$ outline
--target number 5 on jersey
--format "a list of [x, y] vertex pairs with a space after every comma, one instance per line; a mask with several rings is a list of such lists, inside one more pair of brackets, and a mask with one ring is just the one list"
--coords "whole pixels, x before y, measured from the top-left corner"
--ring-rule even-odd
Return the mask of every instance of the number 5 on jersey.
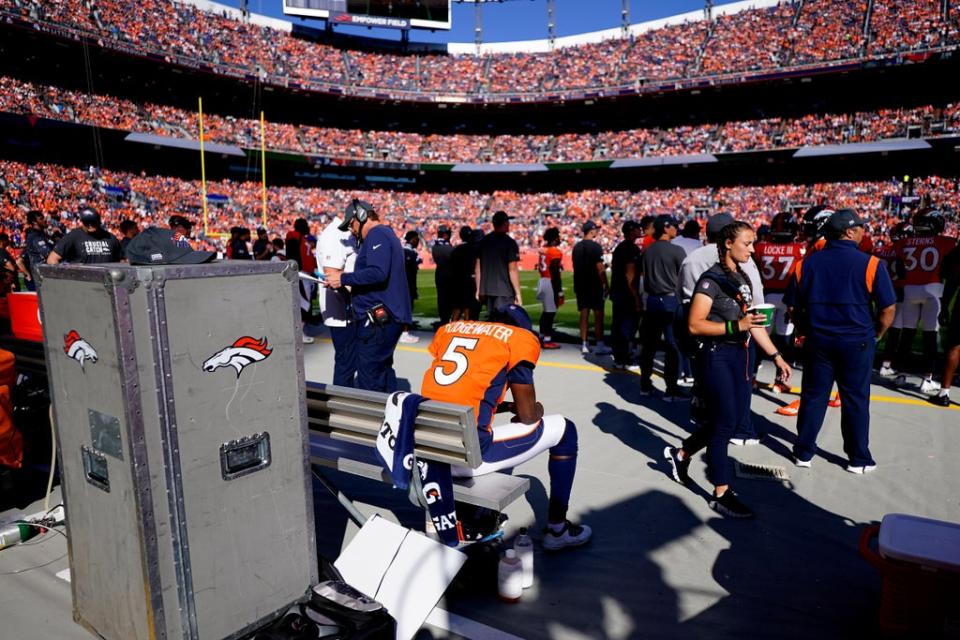
[[[466, 373], [469, 366], [469, 360], [465, 352], [471, 352], [476, 349], [479, 339], [475, 338], [454, 337], [450, 341], [438, 365], [434, 369], [433, 374], [434, 380], [438, 385], [447, 386], [454, 384]], [[449, 372], [445, 371], [447, 364], [453, 364], [453, 370]]]

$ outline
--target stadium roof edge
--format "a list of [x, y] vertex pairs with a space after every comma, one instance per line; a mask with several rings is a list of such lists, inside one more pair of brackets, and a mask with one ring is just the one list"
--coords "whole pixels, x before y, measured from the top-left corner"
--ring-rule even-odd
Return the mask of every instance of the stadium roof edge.
[[[561, 48], [601, 42], [622, 37], [621, 27], [556, 38], [553, 48], [547, 39], [486, 43], [480, 46], [479, 54], [514, 53], [539, 53]], [[703, 20], [703, 10], [693, 11], [631, 25], [628, 31], [630, 35], [636, 35], [666, 26]], [[713, 7], [713, 14], [717, 16], [734, 14], [750, 9], [776, 7], [781, 0], [742, 0]], [[208, 0], [175, 0], [207, 12], [224, 13], [237, 20], [244, 20], [242, 12], [237, 8]], [[293, 27], [292, 22], [250, 12], [249, 19], [251, 23], [291, 33]], [[476, 43], [451, 43], [446, 44], [448, 53], [456, 55], [477, 54]]]
[[[198, 140], [178, 138], [169, 136], [163, 136], [152, 134], [135, 132], [127, 134], [124, 141], [146, 144], [155, 146], [182, 149], [199, 152], [201, 147]], [[210, 142], [205, 142], [204, 147], [205, 153], [219, 154], [237, 157], [247, 157], [244, 152], [239, 146]]]
[[[530, 53], [549, 52], [551, 48], [548, 39], [490, 43], [481, 44], [480, 54], [509, 53]], [[630, 25], [628, 31], [630, 35], [638, 35], [656, 29], [687, 22], [697, 22], [704, 18], [702, 9]], [[554, 49], [618, 39], [622, 37], [622, 30], [619, 26], [609, 29], [556, 38]], [[740, 1], [713, 7], [714, 16], [735, 14], [749, 9], [775, 7], [781, 0], [742, 0]], [[449, 43], [447, 47], [450, 54], [473, 54], [477, 52], [476, 43]]]
[[798, 149], [794, 154], [793, 158], [812, 158], [836, 155], [844, 155], [870, 153], [881, 153], [893, 151], [917, 151], [931, 149], [930, 143], [924, 139], [895, 138], [868, 142], [840, 144], [830, 144], [815, 146], [805, 146]]

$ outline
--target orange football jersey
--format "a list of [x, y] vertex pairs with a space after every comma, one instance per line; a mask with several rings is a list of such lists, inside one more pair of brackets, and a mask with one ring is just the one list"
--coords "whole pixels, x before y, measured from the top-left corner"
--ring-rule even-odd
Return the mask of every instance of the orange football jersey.
[[781, 293], [786, 291], [790, 279], [798, 263], [806, 252], [806, 247], [804, 243], [796, 242], [781, 244], [766, 242], [760, 242], [755, 245], [754, 257], [761, 275], [764, 291], [775, 293]]
[[906, 275], [903, 281], [904, 285], [923, 285], [940, 282], [940, 269], [944, 259], [957, 245], [957, 240], [946, 236], [936, 236], [934, 237], [915, 237], [898, 240], [895, 245], [898, 259], [902, 262]]
[[873, 255], [883, 261], [894, 285], [895, 289], [899, 289], [903, 287], [904, 283], [901, 279], [897, 277], [895, 264], [897, 255], [897, 248], [895, 244], [889, 242], [881, 246], [873, 248]]
[[536, 365], [540, 352], [539, 340], [533, 333], [521, 328], [498, 323], [469, 321], [448, 323], [438, 330], [429, 348], [433, 361], [423, 377], [421, 395], [433, 400], [473, 406], [480, 433], [490, 433], [497, 406], [504, 398], [510, 381], [521, 381], [510, 377], [518, 375], [514, 370], [520, 363], [528, 363], [532, 368]]
[[562, 262], [563, 255], [559, 248], [550, 246], [545, 248], [539, 253], [538, 268], [539, 273], [542, 278], [551, 278], [550, 266], [554, 260]]

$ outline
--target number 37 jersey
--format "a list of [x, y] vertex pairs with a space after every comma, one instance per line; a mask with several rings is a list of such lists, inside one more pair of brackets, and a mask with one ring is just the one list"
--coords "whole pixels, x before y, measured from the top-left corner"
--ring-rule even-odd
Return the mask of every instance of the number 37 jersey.
[[510, 382], [532, 384], [532, 373], [540, 354], [539, 341], [533, 333], [524, 329], [498, 323], [469, 321], [448, 323], [438, 330], [429, 348], [433, 360], [422, 381], [421, 395], [433, 400], [473, 406], [481, 438], [490, 432], [497, 405], [503, 400]]
[[904, 285], [924, 285], [941, 282], [940, 275], [941, 266], [945, 257], [956, 247], [957, 243], [955, 239], [945, 236], [917, 237], [900, 239], [895, 244], [896, 255], [905, 272]]
[[765, 293], [783, 293], [787, 290], [789, 281], [806, 251], [805, 244], [800, 242], [781, 244], [766, 242], [756, 243], [754, 256], [760, 273]]

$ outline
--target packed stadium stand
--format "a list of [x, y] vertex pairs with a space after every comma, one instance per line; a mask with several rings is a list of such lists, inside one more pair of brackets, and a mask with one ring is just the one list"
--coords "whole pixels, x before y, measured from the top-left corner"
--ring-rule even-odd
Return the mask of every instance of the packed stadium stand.
[[320, 91], [365, 94], [364, 89], [383, 89], [402, 99], [441, 94], [471, 95], [486, 100], [505, 100], [515, 95], [618, 88], [638, 90], [648, 83], [706, 76], [752, 73], [805, 66], [869, 60], [894, 54], [920, 54], [955, 47], [960, 41], [960, 1], [904, 0], [837, 2], [830, 0], [740, 3], [761, 6], [726, 14], [719, 9], [716, 22], [694, 12], [663, 26], [640, 25], [624, 36], [542, 52], [516, 52], [486, 55], [398, 55], [342, 49], [292, 36], [289, 24], [237, 20], [226, 7], [205, 3], [210, 12], [188, 3], [146, 0], [132, 4], [113, 0], [69, 0], [53, 3], [30, 0], [1, 0], [0, 12], [9, 19], [67, 36], [91, 38], [98, 46], [146, 55], [162, 56], [167, 62], [188, 66], [211, 65], [216, 73], [257, 77], [280, 86], [294, 83]]
[[[886, 513], [915, 513], [957, 520], [954, 414], [932, 411], [922, 381], [917, 391], [893, 380], [873, 387], [879, 472], [839, 455], [841, 434], [845, 452], [852, 417], [864, 405], [840, 387], [814, 465], [791, 455], [798, 401], [789, 396], [811, 380], [815, 366], [792, 378], [772, 373], [768, 362], [754, 391], [756, 439], [738, 437], [737, 491], [757, 505], [758, 529], [713, 517], [694, 461], [694, 483], [680, 494], [675, 480], [691, 459], [673, 456], [694, 424], [683, 394], [672, 394], [668, 353], [662, 376], [604, 354], [603, 307], [612, 308], [614, 353], [631, 350], [624, 334], [643, 306], [646, 319], [639, 352], [651, 354], [663, 337], [669, 351], [674, 285], [652, 290], [660, 262], [673, 264], [681, 248], [664, 243], [641, 260], [626, 241], [614, 260], [626, 220], [679, 229], [695, 220], [705, 236], [707, 218], [726, 212], [768, 238], [788, 240], [789, 261], [776, 280], [799, 279], [795, 256], [810, 256], [793, 220], [816, 205], [856, 209], [870, 239], [858, 245], [896, 265], [908, 224], [919, 217], [922, 240], [952, 247], [960, 235], [960, 0], [703, 0], [703, 10], [603, 31], [520, 43], [410, 43], [410, 34], [390, 41], [318, 21], [289, 21], [239, 10], [259, 3], [230, 0], [0, 0], [0, 256], [6, 261], [0, 304], [47, 277], [30, 280], [11, 265], [26, 248], [61, 238], [97, 212], [108, 232], [174, 226], [178, 247], [216, 251], [221, 259], [243, 257], [246, 233], [262, 226], [282, 254], [252, 251], [261, 259], [298, 258], [306, 272], [314, 240], [349, 206], [368, 201], [401, 240], [416, 231], [421, 242], [408, 241], [403, 275], [420, 295], [404, 328], [395, 377], [415, 389], [428, 361], [428, 323], [444, 315], [432, 255], [443, 225], [449, 228], [463, 269], [452, 288], [473, 307], [471, 247], [460, 244], [490, 232], [497, 211], [513, 218], [509, 233], [521, 249], [516, 290], [545, 337], [550, 325], [544, 231], [557, 227], [566, 289], [550, 354], [537, 366], [537, 398], [549, 411], [572, 412], [582, 438], [577, 490], [569, 504], [594, 525], [597, 540], [580, 557], [537, 555], [536, 587], [504, 617], [506, 604], [492, 600], [493, 576], [461, 578], [465, 592], [487, 580], [492, 593], [453, 595], [441, 605], [462, 621], [449, 634], [428, 637], [601, 638], [761, 636], [775, 628], [782, 638], [883, 636], [876, 627], [877, 606], [895, 608], [886, 586], [856, 551], [858, 528]], [[24, 637], [69, 637], [51, 629], [74, 624], [59, 559], [1, 574], [18, 581], [7, 592], [41, 603], [22, 610], [9, 599], [3, 628], [28, 630]], [[733, 311], [708, 349], [744, 364], [696, 382], [736, 379], [735, 402], [751, 395], [743, 314], [750, 313], [745, 275], [737, 294], [715, 279], [718, 300]], [[596, 224], [610, 283], [624, 298], [642, 270], [647, 297], [608, 302], [607, 281], [588, 299], [571, 286], [573, 246]], [[549, 502], [546, 476], [572, 458], [554, 447], [548, 464], [518, 468], [527, 497], [512, 504], [510, 526]], [[302, 354], [303, 378], [327, 384], [331, 376], [336, 328]], [[177, 351], [160, 363], [168, 330], [153, 314], [149, 346], [159, 388], [168, 365], [195, 361]], [[381, 344], [377, 308], [344, 310], [342, 334], [355, 346], [361, 325]], [[210, 328], [188, 336], [219, 355], [265, 334], [258, 325], [221, 344]], [[938, 252], [920, 250], [913, 275], [932, 280], [915, 287], [931, 300], [941, 270]], [[297, 316], [312, 344], [321, 320], [305, 274]], [[240, 367], [204, 388], [231, 394], [225, 419], [241, 438], [230, 409], [241, 388]], [[246, 302], [224, 289], [218, 315], [244, 318]], [[891, 288], [876, 260], [849, 250], [867, 263], [866, 287]], [[939, 600], [930, 589], [895, 588], [908, 604]], [[38, 597], [42, 566], [60, 589], [61, 601]], [[908, 637], [937, 637], [960, 619], [943, 597], [944, 627]], [[778, 329], [777, 358], [798, 355], [789, 331]], [[166, 619], [185, 624], [192, 613], [173, 595]], [[163, 279], [139, 290], [164, 310]], [[138, 366], [119, 335], [121, 374]], [[874, 346], [872, 327], [857, 337], [858, 354]], [[319, 526], [353, 532], [350, 524], [318, 516]], [[927, 568], [903, 571], [904, 579], [937, 579]], [[885, 343], [910, 351], [914, 336], [904, 334]], [[49, 321], [47, 358], [60, 353]], [[588, 312], [598, 321], [594, 347], [587, 333]], [[100, 492], [96, 470], [87, 470], [88, 491]], [[325, 273], [326, 286], [339, 289], [340, 270]], [[52, 544], [22, 544], [28, 553], [50, 552]], [[598, 271], [592, 248], [581, 273]], [[177, 454], [176, 440], [161, 443], [168, 458]], [[92, 379], [81, 355], [74, 373]], [[746, 414], [727, 408], [730, 428]], [[732, 248], [722, 263], [735, 279]], [[92, 434], [99, 418], [117, 420], [91, 409]], [[923, 237], [923, 224], [948, 238]], [[714, 437], [711, 448], [726, 447], [727, 436]], [[395, 492], [402, 509], [411, 510], [407, 496]], [[806, 262], [804, 283], [818, 282]], [[47, 371], [42, 357], [24, 361]]]
[[[857, 143], [907, 137], [912, 128], [924, 135], [950, 135], [960, 132], [960, 103], [850, 113], [809, 115], [799, 118], [775, 118], [662, 129], [637, 129], [586, 134], [534, 135], [518, 136], [426, 135], [402, 132], [349, 130], [270, 122], [264, 130], [268, 149], [351, 159], [374, 159], [401, 162], [527, 163], [549, 161], [567, 162], [611, 158], [632, 158], [704, 153], [723, 153], [829, 144]], [[198, 135], [198, 114], [174, 107], [128, 100], [111, 96], [89, 94], [0, 76], [0, 111], [25, 114], [107, 128], [184, 138]], [[205, 140], [258, 149], [260, 133], [258, 120], [211, 114], [204, 121]]]
[[[495, 209], [506, 209], [523, 220], [520, 244], [533, 249], [544, 226], [558, 223], [569, 243], [587, 217], [606, 221], [601, 240], [610, 248], [619, 219], [666, 212], [699, 219], [723, 209], [760, 225], [778, 211], [825, 201], [854, 206], [870, 217], [873, 234], [882, 241], [906, 193], [955, 207], [958, 185], [948, 163], [960, 128], [960, 91], [926, 80], [949, 66], [960, 39], [960, 2], [933, 0], [742, 2], [631, 27], [625, 38], [619, 30], [559, 40], [554, 51], [540, 41], [492, 47], [470, 54], [460, 45], [424, 52], [370, 48], [368, 40], [324, 42], [323, 34], [204, 1], [122, 3], [106, 0], [0, 0], [0, 26], [10, 35], [83, 48], [84, 68], [47, 56], [45, 65], [6, 61], [0, 68], [0, 128], [19, 137], [2, 163], [4, 224], [17, 243], [25, 209], [35, 207], [55, 213], [67, 224], [80, 198], [103, 209], [109, 227], [128, 216], [144, 225], [161, 222], [174, 210], [196, 216], [201, 209], [195, 155], [163, 155], [172, 141], [196, 142], [200, 125], [195, 100], [209, 78], [231, 77], [236, 84], [220, 84], [204, 120], [204, 141], [233, 149], [244, 162], [213, 152], [208, 159], [209, 192], [222, 196], [211, 206], [210, 231], [260, 224], [259, 107], [269, 99], [275, 108], [266, 112], [265, 147], [270, 153], [267, 221], [272, 233], [281, 235], [296, 216], [322, 221], [357, 194], [389, 210], [398, 232], [415, 228], [430, 238], [439, 222], [483, 226]], [[611, 88], [641, 94], [662, 81], [704, 80], [711, 84], [729, 82], [768, 97], [763, 106], [743, 96], [715, 94], [703, 107], [693, 89], [665, 107], [637, 96], [634, 109], [622, 110], [600, 90], [594, 116], [563, 108], [569, 93]], [[797, 69], [822, 72], [837, 84], [881, 80], [873, 90], [848, 95], [798, 83], [777, 85], [795, 92], [780, 100], [764, 74]], [[497, 120], [471, 111], [433, 121], [404, 100], [442, 100], [455, 94], [464, 100], [505, 101]], [[310, 93], [263, 92], [268, 84], [337, 93], [342, 104], [320, 117], [309, 115]], [[511, 114], [510, 95], [551, 103], [559, 115]], [[367, 90], [388, 91], [391, 107], [371, 106], [372, 117], [350, 119]], [[148, 95], [136, 86], [146, 67], [122, 66], [147, 57], [160, 78]], [[793, 160], [798, 151], [834, 148], [830, 155], [803, 163]], [[150, 147], [123, 146], [130, 134], [147, 134]], [[877, 69], [910, 69], [899, 76], [868, 76]], [[437, 173], [423, 169], [453, 166], [468, 173]], [[92, 131], [93, 151], [85, 155], [64, 148], [88, 146]], [[864, 144], [873, 155], [846, 155]], [[562, 178], [546, 170], [569, 164]], [[64, 130], [41, 122], [78, 125]], [[924, 145], [941, 155], [922, 156]], [[749, 159], [717, 162], [721, 156]]]
[[[268, 194], [268, 217], [273, 234], [281, 236], [297, 217], [309, 217], [321, 221], [329, 219], [354, 197], [364, 198], [389, 215], [397, 231], [413, 229], [432, 239], [439, 225], [489, 227], [489, 217], [498, 209], [508, 210], [517, 218], [513, 235], [524, 249], [536, 248], [546, 226], [559, 226], [566, 247], [580, 238], [579, 226], [588, 219], [604, 221], [598, 240], [610, 251], [619, 239], [620, 220], [667, 212], [704, 222], [706, 217], [721, 210], [757, 225], [767, 224], [778, 211], [807, 207], [823, 201], [859, 209], [870, 221], [870, 233], [881, 243], [898, 220], [889, 210], [889, 199], [902, 193], [898, 181], [877, 182], [842, 182], [806, 185], [783, 185], [642, 191], [588, 191], [526, 194], [509, 191], [454, 193], [412, 193], [382, 190], [361, 192], [342, 189], [305, 189], [294, 187], [270, 187]], [[23, 234], [25, 212], [31, 208], [51, 212], [66, 226], [72, 225], [78, 203], [96, 207], [103, 215], [106, 226], [115, 231], [122, 219], [129, 218], [143, 226], [162, 225], [170, 214], [183, 212], [196, 219], [200, 206], [200, 183], [167, 177], [143, 176], [92, 168], [83, 169], [44, 164], [30, 165], [0, 160], [0, 215], [3, 227], [17, 246]], [[211, 225], [220, 230], [233, 226], [256, 227], [260, 222], [260, 184], [253, 182], [209, 182], [208, 193], [216, 195], [216, 204], [210, 206]], [[915, 181], [914, 194], [938, 202], [957, 202], [960, 195], [960, 180], [933, 176]], [[948, 233], [957, 234], [956, 223], [951, 223]], [[212, 238], [208, 246], [217, 246]]]

